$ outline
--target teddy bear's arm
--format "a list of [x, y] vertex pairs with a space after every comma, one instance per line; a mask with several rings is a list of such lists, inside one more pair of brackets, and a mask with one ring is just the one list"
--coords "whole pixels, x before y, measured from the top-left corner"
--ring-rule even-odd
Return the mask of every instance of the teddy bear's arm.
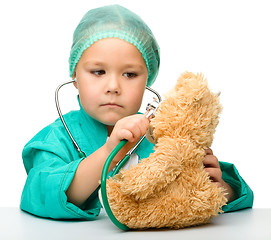
[[143, 199], [159, 191], [176, 179], [177, 176], [181, 173], [182, 169], [182, 162], [184, 157], [180, 148], [176, 145], [176, 141], [168, 139], [164, 143], [160, 141], [159, 145], [156, 147], [155, 152], [151, 154], [147, 159], [143, 159], [141, 163], [133, 167], [128, 170], [123, 170], [113, 178], [120, 184], [121, 191], [125, 194], [129, 194], [134, 195], [136, 199]]

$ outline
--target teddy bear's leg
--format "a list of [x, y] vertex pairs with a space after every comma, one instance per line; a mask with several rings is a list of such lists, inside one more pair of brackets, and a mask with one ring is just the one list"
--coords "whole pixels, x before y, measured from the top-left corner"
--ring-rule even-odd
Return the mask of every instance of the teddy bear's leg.
[[[185, 199], [187, 199], [185, 209], [188, 211], [185, 215], [186, 218], [184, 222], [188, 222], [187, 226], [191, 225], [197, 225], [201, 224], [208, 223], [211, 218], [216, 216], [221, 210], [222, 206], [226, 204], [226, 199], [222, 188], [218, 188], [210, 179], [208, 174], [203, 168], [199, 168], [187, 167], [183, 175], [176, 180], [181, 183], [183, 189], [186, 189], [185, 194]], [[181, 206], [183, 203], [181, 201]]]
[[[160, 191], [157, 196], [148, 198], [143, 200], [135, 200], [134, 196], [125, 194], [120, 190], [120, 184], [112, 179], [107, 180], [107, 193], [110, 206], [113, 213], [116, 218], [123, 224], [127, 226], [132, 229], [138, 229], [160, 227], [165, 227], [169, 222], [168, 217], [169, 219], [171, 215], [171, 211], [168, 211], [168, 207], [166, 206], [166, 202], [169, 203], [171, 202], [166, 200], [168, 196], [165, 191], [163, 195]], [[170, 206], [170, 207], [172, 211], [172, 206]]]
[[135, 226], [138, 221], [139, 212], [139, 208], [138, 204], [135, 200], [131, 195], [127, 195], [122, 192], [120, 188], [120, 184], [112, 179], [113, 178], [111, 178], [107, 180], [107, 195], [109, 204], [112, 211], [112, 212], [119, 222], [126, 225], [131, 228], [133, 226]]

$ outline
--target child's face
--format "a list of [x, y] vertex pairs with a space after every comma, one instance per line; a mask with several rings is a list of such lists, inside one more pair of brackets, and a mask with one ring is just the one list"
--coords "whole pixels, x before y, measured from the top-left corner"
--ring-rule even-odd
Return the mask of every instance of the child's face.
[[115, 38], [106, 38], [96, 42], [84, 51], [76, 67], [75, 76], [77, 79], [75, 86], [79, 91], [79, 96], [82, 106], [88, 115], [108, 126], [113, 126], [119, 120], [124, 117], [137, 113], [140, 107], [148, 77], [148, 73], [146, 65], [141, 53], [139, 51], [135, 46], [123, 40]]

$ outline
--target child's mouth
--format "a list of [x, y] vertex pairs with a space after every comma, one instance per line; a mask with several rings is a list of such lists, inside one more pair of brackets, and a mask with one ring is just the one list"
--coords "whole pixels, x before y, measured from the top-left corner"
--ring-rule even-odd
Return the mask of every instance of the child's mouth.
[[122, 108], [122, 106], [115, 103], [108, 103], [100, 105], [104, 107], [115, 108]]

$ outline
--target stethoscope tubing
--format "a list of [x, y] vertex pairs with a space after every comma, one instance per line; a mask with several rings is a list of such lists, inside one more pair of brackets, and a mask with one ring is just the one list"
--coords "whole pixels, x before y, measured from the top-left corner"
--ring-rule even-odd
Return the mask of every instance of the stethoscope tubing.
[[[127, 142], [125, 139], [120, 142], [110, 154], [106, 160], [102, 171], [101, 180], [101, 191], [102, 199], [105, 210], [109, 217], [112, 222], [119, 228], [123, 230], [130, 230], [127, 226], [119, 222], [113, 214], [108, 201], [106, 189], [106, 183], [109, 167], [112, 161], [116, 155], [120, 150]], [[60, 108], [59, 99], [59, 90], [64, 86], [71, 83], [75, 83], [75, 80], [70, 80], [59, 85], [55, 91], [55, 102], [58, 114], [62, 123], [72, 142], [74, 146], [77, 150], [80, 158], [86, 158], [86, 154], [82, 151], [76, 141], [73, 137], [64, 119]], [[129, 159], [132, 153], [136, 150], [139, 145], [144, 139], [146, 136], [145, 134], [137, 143], [125, 156], [118, 164], [115, 168], [114, 173], [113, 171], [113, 176], [118, 173], [123, 166]], [[149, 109], [146, 117], [148, 118], [155, 114], [157, 106], [156, 105], [148, 104]], [[158, 99], [154, 101], [158, 104], [162, 101], [162, 99], [158, 92], [151, 88], [146, 85], [146, 89], [147, 89], [156, 95]]]
[[59, 90], [64, 86], [71, 83], [75, 82], [75, 80], [71, 80], [63, 83], [59, 85], [55, 91], [55, 102], [58, 114], [63, 125], [70, 138], [78, 152], [80, 158], [85, 157], [86, 157], [86, 155], [80, 148], [76, 141], [73, 137], [64, 119], [60, 108], [59, 99]]
[[[119, 222], [114, 215], [110, 207], [107, 196], [106, 181], [107, 183], [107, 176], [110, 164], [116, 155], [120, 150], [127, 142], [127, 140], [122, 140], [114, 149], [110, 154], [107, 159], [105, 163], [102, 171], [101, 182], [101, 194], [104, 208], [107, 214], [110, 219], [116, 226], [122, 230], [126, 231], [130, 229], [125, 225]], [[124, 165], [129, 159], [130, 157], [131, 156], [127, 155], [120, 161], [122, 161]], [[118, 172], [120, 168], [118, 168], [113, 172], [113, 176], [118, 173]]]

